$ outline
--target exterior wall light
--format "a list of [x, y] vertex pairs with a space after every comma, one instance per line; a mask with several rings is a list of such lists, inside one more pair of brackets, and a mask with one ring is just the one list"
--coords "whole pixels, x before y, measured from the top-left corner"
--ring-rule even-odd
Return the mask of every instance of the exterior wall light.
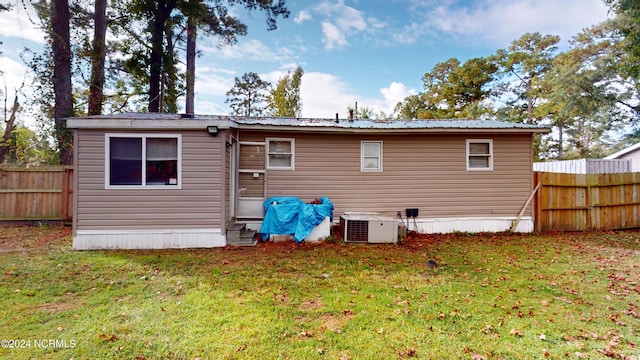
[[207, 126], [207, 132], [210, 136], [214, 137], [217, 136], [218, 132], [218, 127], [216, 126]]

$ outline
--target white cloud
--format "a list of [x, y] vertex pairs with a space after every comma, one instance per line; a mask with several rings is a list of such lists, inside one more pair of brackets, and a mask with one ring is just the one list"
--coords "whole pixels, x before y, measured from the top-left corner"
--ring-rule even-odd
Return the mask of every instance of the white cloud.
[[392, 82], [388, 87], [380, 89], [380, 93], [383, 95], [384, 99], [385, 107], [381, 110], [387, 113], [391, 112], [397, 103], [403, 100], [408, 96], [417, 94], [417, 90], [407, 88], [404, 84], [397, 82]]
[[224, 70], [220, 72], [218, 68], [204, 67], [196, 67], [195, 100], [195, 113], [204, 114], [209, 114], [213, 113], [218, 114], [228, 113], [228, 108], [224, 101], [226, 96], [226, 92], [232, 88], [234, 83], [234, 79], [233, 72]]
[[293, 21], [295, 22], [293, 23], [299, 24], [305, 21], [311, 20], [312, 18], [311, 14], [307, 11], [305, 10], [301, 10], [296, 16]]
[[381, 98], [366, 98], [353, 94], [350, 90], [350, 85], [344, 82], [336, 76], [331, 74], [318, 72], [304, 73], [301, 85], [302, 111], [302, 117], [321, 118], [334, 118], [337, 112], [341, 118], [347, 118], [347, 107], [354, 106], [357, 101], [359, 107], [371, 108], [376, 113], [383, 112], [387, 114], [391, 114], [396, 104], [407, 96], [417, 93], [416, 90], [407, 88], [404, 84], [397, 82], [390, 83], [388, 87], [380, 89]]
[[368, 23], [377, 29], [383, 26], [384, 23], [372, 17], [366, 19], [363, 12], [352, 7], [345, 5], [343, 0], [335, 2], [324, 1], [313, 8], [313, 11], [323, 15], [324, 19], [322, 23], [323, 41], [325, 48], [329, 50], [346, 46], [348, 43], [347, 37], [365, 31], [369, 27]]
[[[9, 105], [13, 102], [17, 90], [18, 94], [18, 100], [21, 104], [25, 104], [26, 98], [36, 96], [33, 91], [30, 85], [31, 81], [30, 70], [23, 64], [14, 60], [4, 56], [0, 56], [0, 69], [3, 73], [0, 76], [0, 92], [1, 98], [6, 98]], [[18, 115], [18, 121], [29, 127], [35, 126], [32, 115], [33, 109], [23, 108]], [[4, 93], [6, 89], [6, 95]]]
[[405, 26], [400, 32], [393, 33], [392, 37], [395, 42], [402, 45], [408, 45], [412, 44], [424, 34], [426, 29], [424, 23], [415, 23], [415, 22]]
[[412, 43], [422, 34], [437, 33], [463, 38], [478, 39], [499, 46], [504, 46], [517, 39], [527, 32], [539, 32], [544, 35], [560, 35], [563, 40], [568, 40], [582, 29], [605, 20], [607, 15], [607, 8], [601, 0], [539, 0], [535, 1], [525, 0], [483, 0], [469, 3], [472, 5], [458, 6], [456, 2], [446, 2], [436, 6], [431, 3], [421, 8], [424, 18], [414, 22], [403, 29], [401, 33], [393, 35], [396, 41], [403, 44]]
[[374, 17], [368, 17], [367, 19], [367, 23], [370, 28], [376, 29], [380, 30], [385, 28], [387, 25], [387, 23], [378, 19]]
[[388, 87], [380, 88], [379, 91], [383, 98], [357, 98], [359, 108], [366, 107], [372, 109], [374, 113], [379, 114], [382, 112], [387, 115], [391, 115], [397, 103], [405, 99], [407, 96], [416, 94], [418, 92], [414, 89], [410, 89], [400, 82], [391, 82]]
[[[416, 89], [411, 89], [399, 82], [391, 82], [388, 86], [378, 89], [381, 96], [369, 98], [360, 96], [353, 93], [352, 86], [335, 75], [321, 72], [305, 72], [302, 79], [300, 90], [302, 102], [302, 116], [308, 118], [334, 118], [337, 112], [342, 119], [347, 117], [347, 108], [357, 102], [359, 107], [366, 107], [371, 109], [376, 113], [384, 112], [391, 115], [396, 104], [406, 97], [417, 93]], [[195, 105], [196, 113], [203, 114], [207, 113], [226, 114], [230, 111], [225, 101], [227, 92], [233, 85], [233, 77], [214, 73], [211, 69], [201, 70], [196, 74], [196, 101]], [[287, 73], [285, 69], [258, 74], [261, 78], [274, 84]]]
[[329, 50], [342, 47], [348, 44], [345, 33], [336, 26], [328, 22], [322, 22], [322, 30], [324, 37], [322, 41], [325, 44], [325, 48]]
[[354, 104], [357, 100], [357, 96], [349, 93], [347, 85], [334, 75], [325, 73], [315, 72], [304, 73], [300, 89], [302, 102], [302, 116], [313, 118], [334, 118], [336, 113], [339, 113], [341, 118], [346, 118], [347, 106]]
[[17, 2], [11, 1], [12, 10], [7, 12], [3, 12], [0, 18], [0, 36], [3, 38], [18, 38], [24, 40], [35, 42], [39, 44], [44, 44], [45, 42], [44, 32], [39, 29], [39, 23], [35, 24], [32, 22], [39, 22], [39, 19], [33, 7], [29, 1]]
[[2, 86], [3, 92], [5, 86], [3, 85], [7, 85], [7, 90], [11, 92], [16, 89], [20, 89], [20, 84], [26, 80], [26, 75], [28, 72], [28, 68], [23, 64], [14, 60], [4, 56], [0, 56], [0, 71], [3, 73], [0, 73], [0, 78], [3, 83]]
[[284, 71], [278, 71], [280, 70], [276, 71], [273, 71], [268, 73], [260, 74], [259, 75], [262, 80], [270, 82], [271, 84], [275, 86], [275, 84], [288, 72]]
[[296, 41], [287, 42], [286, 46], [280, 46], [278, 41], [276, 41], [276, 47], [270, 48], [261, 41], [254, 39], [243, 39], [237, 44], [220, 47], [212, 46], [210, 42], [203, 41], [199, 48], [204, 56], [200, 57], [197, 61], [199, 63], [208, 63], [207, 57], [235, 66], [242, 63], [249, 62], [266, 62], [279, 63], [281, 67], [286, 68], [292, 63], [298, 63], [300, 56], [304, 49], [300, 47], [300, 43]]
[[235, 72], [231, 70], [208, 66], [209, 67], [200, 67], [196, 66], [196, 93], [197, 93], [215, 96], [224, 96], [229, 89], [233, 86], [234, 80]]
[[303, 66], [297, 63], [291, 62], [289, 63], [284, 63], [280, 65], [280, 69], [288, 71], [293, 71], [299, 66]]
[[333, 14], [329, 15], [335, 17], [335, 21], [338, 28], [348, 32], [355, 31], [362, 31], [367, 28], [367, 24], [365, 20], [362, 12], [351, 7], [346, 6], [341, 2], [334, 8]]
[[257, 61], [271, 60], [277, 58], [278, 55], [260, 41], [253, 39], [248, 39], [250, 40], [241, 41], [237, 44], [230, 46], [217, 47], [204, 45], [201, 49], [202, 53], [217, 56], [227, 59], [237, 59]]

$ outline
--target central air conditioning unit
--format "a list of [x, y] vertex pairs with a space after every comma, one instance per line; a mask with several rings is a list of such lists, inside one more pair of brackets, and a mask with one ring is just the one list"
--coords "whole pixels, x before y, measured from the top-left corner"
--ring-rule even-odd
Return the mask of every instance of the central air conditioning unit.
[[374, 213], [345, 213], [340, 218], [340, 223], [343, 234], [344, 242], [373, 243], [397, 243], [398, 239], [398, 220]]

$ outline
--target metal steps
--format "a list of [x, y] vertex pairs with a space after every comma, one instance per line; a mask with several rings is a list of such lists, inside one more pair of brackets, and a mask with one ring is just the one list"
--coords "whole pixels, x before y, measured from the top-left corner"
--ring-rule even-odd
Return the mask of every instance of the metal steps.
[[257, 243], [256, 232], [255, 230], [250, 230], [246, 228], [246, 224], [242, 223], [233, 223], [227, 230], [227, 244], [231, 246], [256, 246]]

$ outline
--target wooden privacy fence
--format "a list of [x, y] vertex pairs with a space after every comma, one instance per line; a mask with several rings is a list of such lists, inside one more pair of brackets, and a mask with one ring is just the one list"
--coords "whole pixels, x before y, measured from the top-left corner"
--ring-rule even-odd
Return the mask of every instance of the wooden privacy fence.
[[640, 227], [640, 173], [584, 174], [570, 174], [534, 172], [534, 184], [540, 183], [541, 187], [536, 194], [534, 209], [535, 215], [535, 230], [540, 231], [557, 230], [564, 231], [601, 230]]
[[73, 167], [64, 166], [30, 167], [0, 166], [0, 221], [43, 220], [51, 221], [52, 220], [68, 222], [72, 219], [73, 189]]

